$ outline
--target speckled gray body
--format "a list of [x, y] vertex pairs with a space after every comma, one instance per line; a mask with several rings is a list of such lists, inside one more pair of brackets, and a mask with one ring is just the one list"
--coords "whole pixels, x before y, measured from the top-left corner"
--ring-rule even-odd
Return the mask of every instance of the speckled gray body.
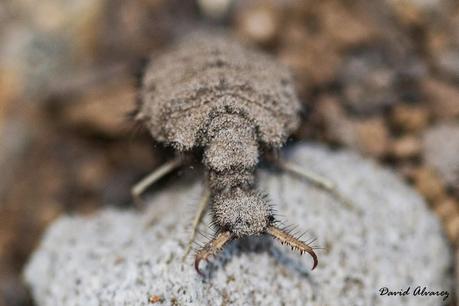
[[255, 170], [259, 160], [260, 147], [269, 148], [277, 148], [282, 146], [289, 135], [299, 124], [298, 112], [300, 107], [289, 71], [270, 57], [252, 49], [241, 46], [238, 42], [218, 33], [200, 33], [193, 34], [182, 40], [161, 56], [153, 58], [145, 73], [140, 101], [136, 115], [136, 119], [144, 123], [156, 140], [174, 147], [177, 151], [184, 152], [193, 150], [199, 147], [204, 151], [203, 162], [208, 172], [208, 179], [211, 192], [211, 208], [215, 225], [219, 231], [225, 230], [231, 232], [232, 238], [264, 233], [274, 220], [270, 205], [264, 196], [255, 190]]
[[233, 114], [244, 119], [256, 132], [257, 141], [270, 146], [280, 146], [291, 132], [296, 128], [299, 121], [298, 114], [300, 105], [296, 97], [291, 77], [289, 71], [270, 57], [255, 50], [245, 48], [236, 41], [221, 35], [206, 33], [195, 33], [180, 41], [167, 52], [152, 60], [146, 71], [143, 82], [142, 98], [137, 117], [147, 125], [155, 139], [170, 144], [183, 151], [207, 145], [208, 139], [207, 131], [214, 118], [222, 114]]

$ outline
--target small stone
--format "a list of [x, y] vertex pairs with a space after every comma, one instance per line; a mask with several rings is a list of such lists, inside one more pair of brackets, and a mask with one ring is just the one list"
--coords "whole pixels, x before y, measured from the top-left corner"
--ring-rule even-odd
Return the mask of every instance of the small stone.
[[417, 90], [417, 79], [424, 73], [423, 64], [418, 61], [415, 57], [406, 59], [398, 55], [396, 51], [389, 48], [382, 43], [360, 46], [349, 50], [345, 55], [338, 71], [338, 78], [343, 88], [344, 102], [355, 114], [363, 116], [378, 114], [401, 101], [406, 97], [412, 96]]
[[350, 119], [348, 118], [337, 97], [325, 95], [319, 98], [315, 115], [317, 116], [319, 121], [323, 124], [327, 139], [333, 142], [337, 142], [341, 144], [345, 144], [351, 146], [356, 146], [356, 135], [354, 126]]
[[424, 26], [426, 30], [425, 41], [429, 56], [437, 75], [441, 75], [444, 78], [450, 79], [457, 82], [459, 79], [459, 21], [459, 8], [455, 1], [443, 0], [441, 4], [438, 4], [434, 13], [430, 12]]
[[72, 78], [75, 73], [90, 68], [94, 54], [103, 35], [99, 32], [104, 15], [107, 11], [105, 1], [101, 0], [62, 1], [58, 0], [42, 0], [38, 6], [34, 1], [24, 0], [17, 0], [7, 4], [8, 15], [15, 16], [10, 24], [4, 25], [1, 32], [2, 48], [0, 52], [0, 65], [18, 81], [20, 91], [16, 94], [35, 103], [45, 99], [50, 89], [58, 83]]
[[27, 0], [17, 0], [13, 9], [20, 13], [20, 16], [28, 16], [27, 21], [34, 27], [47, 32], [69, 31], [73, 32], [79, 40], [78, 30], [84, 30], [86, 26], [94, 25], [104, 12], [104, 2], [101, 0], [84, 0], [76, 2], [69, 2], [57, 0], [45, 0], [41, 1], [39, 7], [33, 1]]
[[[48, 92], [52, 84], [60, 82], [63, 78], [68, 77], [68, 73], [72, 59], [69, 53], [69, 43], [66, 36], [62, 37], [54, 33], [50, 33], [18, 26], [12, 28], [3, 35], [2, 40], [2, 47], [0, 50], [0, 65], [2, 69], [1, 73], [7, 73], [6, 81], [4, 76], [1, 81], [14, 86], [7, 91], [12, 90], [14, 97], [18, 96], [24, 99], [24, 97], [34, 103], [41, 102], [43, 98]], [[12, 95], [7, 92], [6, 95]]]
[[456, 246], [459, 240], [459, 214], [456, 214], [455, 216], [447, 220], [445, 226], [446, 233], [450, 241]]
[[388, 3], [390, 7], [395, 13], [396, 16], [400, 22], [407, 26], [414, 25], [418, 25], [424, 21], [424, 15], [420, 9], [410, 1], [405, 1], [389, 0]]
[[197, 0], [198, 4], [202, 12], [208, 17], [215, 19], [220, 19], [226, 16], [228, 13], [232, 3], [235, 2], [232, 0]]
[[0, 130], [7, 117], [7, 113], [16, 100], [20, 95], [20, 81], [13, 68], [9, 70], [4, 67], [0, 64], [0, 106], [1, 104], [0, 111]]
[[162, 302], [162, 298], [160, 296], [156, 295], [151, 295], [148, 300], [150, 302], [148, 303], [154, 304], [160, 302]]
[[300, 92], [305, 89], [302, 87], [313, 87], [323, 83], [329, 82], [333, 80], [336, 74], [336, 70], [339, 63], [339, 56], [335, 51], [327, 46], [327, 42], [323, 41], [310, 41], [306, 39], [303, 44], [299, 45], [290, 46], [283, 48], [279, 51], [279, 58], [282, 63], [290, 67], [296, 79], [297, 79]]
[[313, 87], [336, 82], [336, 74], [342, 61], [342, 51], [369, 37], [373, 30], [362, 16], [358, 16], [349, 10], [348, 6], [336, 1], [307, 2], [303, 1], [292, 1], [286, 7], [281, 33], [279, 35], [276, 49], [282, 62], [288, 64], [292, 69], [296, 78], [300, 80], [298, 89], [302, 90], [306, 87]]
[[428, 103], [430, 109], [434, 116], [440, 119], [450, 119], [454, 118], [459, 117], [459, 90], [454, 86], [444, 82], [439, 81], [432, 79], [428, 79], [422, 82], [422, 88], [425, 93]]
[[263, 45], [272, 43], [276, 38], [280, 28], [281, 18], [279, 10], [274, 8], [267, 0], [262, 2], [248, 2], [242, 7], [238, 11], [236, 15], [236, 29], [241, 38], [257, 44], [261, 44]]
[[10, 116], [4, 121], [0, 123], [0, 167], [1, 171], [0, 180], [0, 199], [4, 198], [14, 182], [14, 176], [18, 168], [22, 161], [21, 157], [25, 155], [31, 144], [34, 136], [33, 132], [30, 126], [25, 123], [23, 118]]
[[400, 104], [395, 106], [392, 112], [391, 117], [391, 123], [398, 129], [404, 132], [417, 132], [425, 128], [428, 123], [429, 119], [429, 112], [425, 107]]
[[443, 12], [451, 8], [451, 1], [445, 0], [389, 0], [388, 2], [389, 8], [393, 10], [399, 16], [399, 20], [405, 24], [409, 24], [414, 23], [416, 24], [434, 22], [432, 19], [444, 17]]
[[456, 201], [455, 199], [448, 197], [442, 200], [441, 200], [436, 203], [434, 203], [434, 209], [436, 213], [440, 218], [445, 223], [450, 219], [458, 215], [459, 215], [459, 205]]
[[355, 125], [357, 137], [357, 146], [361, 152], [368, 155], [377, 157], [381, 157], [388, 151], [390, 144], [389, 132], [383, 119], [377, 118], [365, 119], [367, 120], [358, 121], [354, 123]]
[[459, 81], [459, 48], [455, 48], [448, 46], [443, 49], [438, 51], [436, 58], [437, 62], [436, 63], [439, 69], [456, 81]]
[[322, 31], [321, 35], [325, 36], [329, 39], [335, 41], [336, 47], [339, 49], [357, 45], [372, 38], [378, 30], [378, 26], [368, 17], [368, 11], [364, 9], [360, 9], [356, 6], [348, 5], [341, 1], [322, 1], [309, 4], [313, 7], [318, 7], [310, 9], [313, 11], [317, 10], [316, 14], [320, 16], [319, 24]]
[[393, 155], [398, 158], [404, 159], [413, 157], [418, 155], [421, 151], [421, 142], [418, 137], [414, 136], [405, 136], [392, 141], [390, 150]]
[[430, 203], [434, 203], [444, 198], [445, 194], [445, 190], [440, 178], [435, 172], [435, 171], [430, 168], [426, 167], [421, 167], [415, 172], [414, 177], [415, 186], [420, 193], [425, 196]]
[[454, 188], [458, 188], [459, 184], [459, 124], [455, 123], [441, 123], [430, 128], [423, 134], [423, 155], [426, 163], [438, 172], [442, 180], [447, 184]]
[[107, 164], [106, 157], [102, 155], [97, 155], [93, 156], [89, 156], [89, 158], [82, 159], [78, 164], [78, 169], [77, 173], [75, 180], [80, 188], [83, 188], [87, 190], [96, 189], [102, 188], [104, 182], [106, 182], [109, 171], [109, 167]]
[[323, 123], [326, 132], [326, 136], [329, 140], [340, 143], [357, 150], [367, 155], [380, 157], [387, 153], [390, 147], [390, 137], [384, 120], [380, 118], [372, 118], [364, 120], [352, 120], [347, 116], [338, 99], [332, 96], [324, 96], [319, 99], [317, 111], [317, 115]]
[[280, 39], [281, 45], [279, 49], [279, 58], [281, 62], [291, 68], [296, 79], [298, 79], [301, 86], [305, 86], [305, 84], [309, 87], [315, 86], [322, 83], [330, 82], [335, 78], [340, 59], [339, 55], [330, 44], [330, 42], [320, 37], [311, 37], [295, 28], [287, 28]]
[[129, 125], [127, 116], [133, 107], [136, 95], [134, 86], [128, 81], [114, 84], [105, 84], [94, 89], [88, 92], [80, 99], [62, 106], [62, 124], [94, 133], [99, 133], [115, 137], [127, 132]]

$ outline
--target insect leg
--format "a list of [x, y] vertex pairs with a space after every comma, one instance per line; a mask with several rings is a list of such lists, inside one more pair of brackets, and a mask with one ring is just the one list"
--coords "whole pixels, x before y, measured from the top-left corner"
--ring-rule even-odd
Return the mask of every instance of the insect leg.
[[207, 210], [210, 196], [210, 193], [208, 189], [206, 189], [200, 203], [199, 202], [198, 210], [193, 221], [192, 227], [192, 231], [191, 236], [184, 254], [182, 258], [182, 261], [184, 261], [191, 250], [193, 241], [194, 241], [197, 231], [197, 229], [201, 221]]
[[317, 187], [324, 190], [332, 195], [349, 208], [352, 209], [356, 209], [356, 206], [347, 198], [339, 192], [335, 184], [331, 181], [313, 172], [309, 171], [298, 165], [278, 158], [275, 162], [275, 165], [282, 170], [295, 176], [305, 179]]
[[136, 203], [140, 203], [141, 201], [140, 196], [147, 188], [160, 179], [164, 176], [177, 168], [182, 165], [182, 159], [176, 158], [165, 163], [145, 177], [131, 188], [131, 194], [133, 198]]

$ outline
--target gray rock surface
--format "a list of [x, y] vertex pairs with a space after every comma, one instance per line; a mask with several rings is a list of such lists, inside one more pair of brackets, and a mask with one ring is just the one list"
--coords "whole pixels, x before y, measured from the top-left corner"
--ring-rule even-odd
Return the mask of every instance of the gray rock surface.
[[[310, 230], [306, 236], [318, 237], [317, 243], [327, 249], [318, 251], [320, 265], [311, 273], [311, 259], [307, 256], [300, 256], [267, 237], [258, 237], [232, 242], [221, 255], [201, 267], [207, 275], [204, 279], [195, 273], [192, 255], [184, 262], [180, 261], [189, 235], [188, 228], [201, 192], [200, 182], [189, 184], [182, 182], [173, 183], [152, 196], [147, 212], [105, 210], [91, 217], [62, 217], [50, 227], [44, 239], [25, 269], [25, 277], [38, 306], [63, 305], [148, 305], [149, 296], [156, 295], [161, 297], [164, 305], [420, 305], [442, 305], [442, 298], [413, 296], [415, 286], [427, 286], [429, 290], [447, 290], [451, 293], [447, 302], [451, 301], [452, 271], [452, 256], [437, 219], [427, 208], [423, 200], [392, 173], [351, 153], [332, 153], [320, 147], [300, 145], [289, 151], [288, 158], [336, 182], [344, 195], [352, 197], [356, 210], [349, 209], [331, 196], [288, 174], [276, 175], [260, 170], [260, 185], [270, 196], [283, 220], [290, 224], [297, 224], [300, 230]], [[378, 289], [385, 286], [393, 290], [403, 290], [411, 286], [411, 295], [405, 297], [379, 296]], [[211, 231], [203, 224], [202, 233]], [[202, 236], [197, 240], [207, 240]]]
[[444, 182], [459, 189], [459, 124], [452, 123], [443, 123], [432, 127], [427, 130], [423, 136], [423, 154], [425, 159], [428, 164], [438, 171]]

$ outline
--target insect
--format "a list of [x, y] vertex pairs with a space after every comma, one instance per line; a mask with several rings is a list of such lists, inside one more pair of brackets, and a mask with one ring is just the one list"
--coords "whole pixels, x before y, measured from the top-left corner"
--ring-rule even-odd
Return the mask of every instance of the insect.
[[[282, 147], [291, 133], [298, 127], [300, 106], [289, 70], [269, 56], [254, 49], [247, 48], [222, 33], [208, 33], [199, 32], [190, 35], [180, 41], [167, 52], [153, 59], [145, 70], [139, 101], [132, 117], [147, 127], [154, 139], [174, 148], [181, 155], [202, 149], [202, 161], [206, 170], [207, 184], [206, 191], [193, 223], [193, 232], [186, 253], [188, 254], [199, 222], [209, 207], [216, 231], [214, 237], [195, 254], [195, 268], [200, 274], [199, 263], [217, 254], [229, 241], [247, 236], [268, 234], [302, 253], [307, 252], [313, 257], [313, 270], [319, 262], [313, 247], [297, 238], [284, 228], [280, 227], [268, 198], [256, 189], [256, 168], [263, 154]], [[132, 188], [132, 194], [136, 198], [150, 185], [164, 175], [183, 165], [185, 161], [178, 156], [161, 166]], [[288, 171], [305, 177], [319, 186], [336, 194], [332, 184], [316, 175], [305, 172], [291, 164], [277, 160], [277, 165]]]

